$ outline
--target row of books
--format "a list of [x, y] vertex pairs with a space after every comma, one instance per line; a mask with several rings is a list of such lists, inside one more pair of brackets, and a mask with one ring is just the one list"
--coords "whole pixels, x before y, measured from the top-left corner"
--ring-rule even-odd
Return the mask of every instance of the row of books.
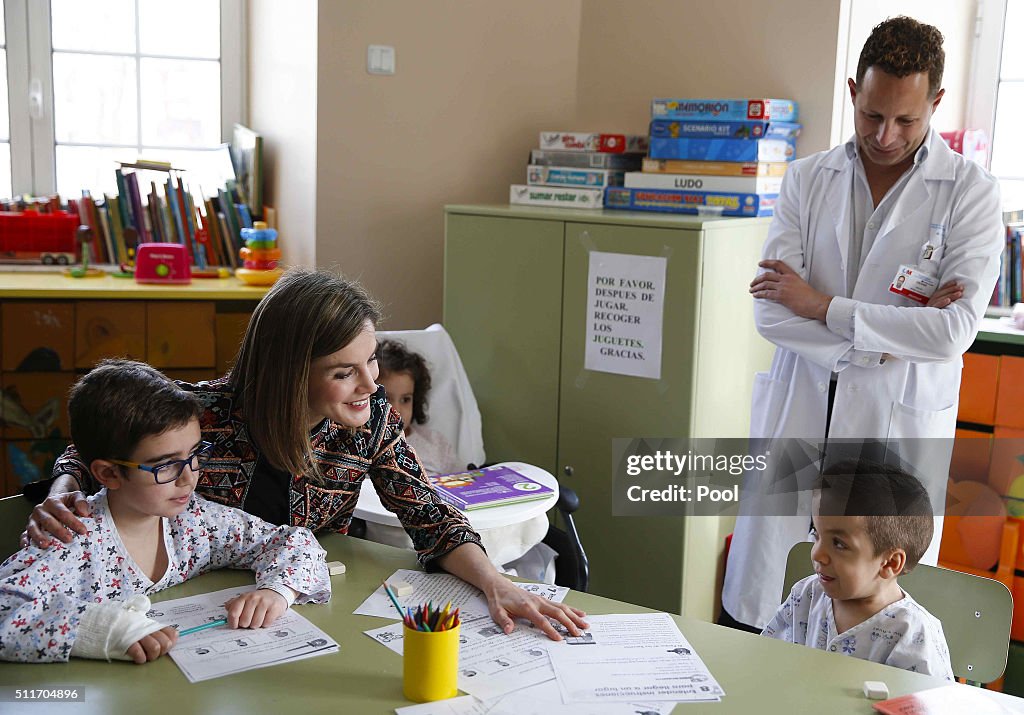
[[795, 143], [801, 129], [796, 102], [780, 99], [654, 99], [651, 106], [650, 149], [640, 172], [626, 173], [622, 187], [607, 190], [605, 200], [606, 208], [733, 216], [772, 216], [787, 164], [795, 158]]
[[252, 225], [248, 207], [236, 199], [231, 182], [214, 197], [197, 201], [194, 195], [188, 188], [180, 172], [168, 169], [157, 169], [167, 174], [162, 182], [150, 180], [148, 194], [143, 198], [139, 171], [156, 168], [147, 164], [132, 165], [126, 164], [114, 171], [118, 189], [117, 195], [106, 195], [101, 199], [94, 199], [87, 190], [79, 200], [69, 200], [69, 209], [78, 215], [81, 223], [92, 228], [94, 260], [99, 263], [122, 264], [130, 261], [139, 242], [178, 243], [186, 246], [192, 265], [214, 265], [235, 267], [239, 264], [238, 251], [242, 244], [240, 230]]
[[1000, 274], [990, 302], [990, 306], [1009, 308], [1020, 302], [1024, 302], [1024, 255], [1022, 243], [1024, 239], [1024, 210], [1006, 211], [1003, 216], [1006, 228], [1005, 245], [1002, 257]]

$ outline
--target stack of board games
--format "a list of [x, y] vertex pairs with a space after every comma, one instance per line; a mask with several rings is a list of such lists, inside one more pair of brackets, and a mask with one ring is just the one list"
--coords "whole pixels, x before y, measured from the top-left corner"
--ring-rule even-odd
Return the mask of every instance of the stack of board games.
[[510, 188], [510, 203], [544, 206], [587, 208], [602, 208], [605, 187], [623, 185], [625, 172], [640, 169], [648, 144], [648, 137], [643, 135], [573, 132], [540, 132], [540, 147], [532, 151], [527, 173], [527, 184], [513, 184]]
[[752, 217], [772, 215], [788, 163], [795, 158], [795, 142], [801, 128], [796, 102], [782, 99], [655, 99], [652, 103], [649, 150], [640, 172], [626, 172], [622, 186], [607, 188], [605, 202], [606, 208]]

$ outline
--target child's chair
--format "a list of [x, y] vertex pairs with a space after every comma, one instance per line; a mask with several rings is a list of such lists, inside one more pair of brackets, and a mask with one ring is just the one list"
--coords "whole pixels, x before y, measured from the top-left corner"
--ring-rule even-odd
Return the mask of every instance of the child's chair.
[[0, 563], [20, 549], [20, 536], [25, 527], [33, 508], [33, 503], [21, 495], [0, 498]]
[[[923, 607], [940, 620], [948, 644], [953, 672], [956, 677], [982, 683], [989, 683], [1000, 678], [1006, 666], [1013, 605], [1009, 590], [999, 581], [943, 568], [918, 564], [910, 573], [900, 576], [900, 583]], [[794, 545], [789, 554], [782, 598], [786, 599], [795, 583], [813, 572], [810, 554], [812, 545], [809, 541]]]
[[[476, 400], [454, 343], [441, 324], [434, 324], [423, 330], [377, 331], [378, 338], [393, 340], [424, 357], [429, 368], [432, 385], [429, 400], [429, 427], [448, 439], [462, 467], [484, 466], [485, 460], [481, 418]], [[546, 579], [582, 591], [588, 587], [588, 563], [573, 522], [572, 513], [578, 508], [579, 500], [572, 490], [560, 485], [557, 508], [565, 525], [565, 531], [556, 527], [543, 515], [517, 526], [482, 534], [490, 557], [497, 564], [518, 566], [518, 575], [539, 580], [536, 556], [546, 548], [558, 555], [553, 569], [547, 569]], [[370, 523], [360, 524], [354, 521], [350, 534], [397, 546], [412, 546], [402, 529]], [[363, 489], [372, 490], [372, 484], [364, 483]], [[529, 564], [529, 572], [522, 571]]]

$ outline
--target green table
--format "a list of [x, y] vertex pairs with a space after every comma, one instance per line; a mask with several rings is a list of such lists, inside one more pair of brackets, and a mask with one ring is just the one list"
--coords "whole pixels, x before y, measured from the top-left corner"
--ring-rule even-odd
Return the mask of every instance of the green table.
[[[21, 713], [183, 714], [192, 713], [242, 714], [385, 713], [408, 703], [401, 694], [401, 658], [362, 633], [387, 623], [384, 619], [351, 615], [357, 606], [396, 568], [417, 568], [413, 553], [344, 536], [330, 535], [320, 539], [332, 560], [344, 561], [348, 573], [333, 578], [334, 596], [328, 605], [299, 606], [296, 610], [336, 638], [341, 652], [190, 685], [169, 657], [141, 666], [123, 662], [110, 663], [75, 659], [66, 664], [36, 665], [0, 663], [0, 688], [85, 687], [84, 703], [0, 703], [0, 712]], [[679, 705], [675, 713], [828, 713], [873, 713], [869, 702], [860, 694], [863, 680], [886, 681], [893, 696], [943, 685], [941, 680], [859, 660], [787, 644], [698, 621], [676, 617], [682, 631], [699, 652], [728, 695], [720, 703]], [[154, 602], [251, 583], [249, 572], [219, 571], [155, 595]], [[648, 609], [591, 595], [572, 593], [567, 601], [592, 613], [638, 613]]]

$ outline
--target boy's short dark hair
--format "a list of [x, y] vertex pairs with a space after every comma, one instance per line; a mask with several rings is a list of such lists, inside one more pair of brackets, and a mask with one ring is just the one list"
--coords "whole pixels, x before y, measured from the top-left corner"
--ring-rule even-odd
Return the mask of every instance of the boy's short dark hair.
[[902, 573], [910, 572], [918, 563], [931, 542], [934, 528], [933, 512], [928, 493], [918, 479], [897, 467], [861, 459], [840, 461], [824, 470], [821, 480], [818, 513], [837, 516], [863, 516], [866, 530], [876, 555], [897, 548], [906, 552], [906, 564]]
[[431, 376], [425, 360], [422, 356], [415, 352], [408, 350], [401, 342], [385, 339], [378, 341], [377, 357], [380, 370], [387, 373], [409, 372], [414, 384], [412, 423], [423, 424], [427, 422], [428, 395], [431, 388]]
[[102, 361], [71, 388], [68, 406], [72, 441], [87, 466], [97, 459], [129, 459], [142, 438], [184, 425], [200, 416], [202, 409], [201, 403], [193, 394], [183, 389], [149, 364], [125, 359], [110, 359]]
[[873, 66], [899, 78], [926, 71], [929, 79], [929, 98], [934, 98], [941, 87], [944, 65], [943, 35], [936, 27], [919, 22], [909, 17], [901, 16], [888, 19], [874, 27], [863, 47], [859, 58], [855, 83], [860, 86], [868, 68]]

